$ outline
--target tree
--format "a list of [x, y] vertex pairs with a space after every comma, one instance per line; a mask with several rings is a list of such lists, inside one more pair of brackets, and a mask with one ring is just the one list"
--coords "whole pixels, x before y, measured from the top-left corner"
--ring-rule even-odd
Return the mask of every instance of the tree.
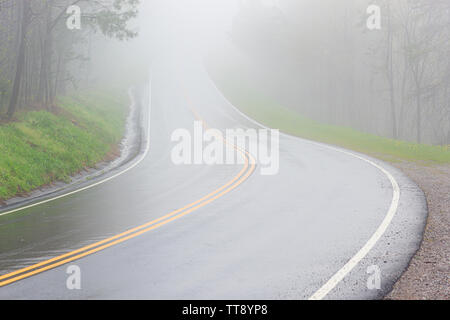
[[12, 92], [8, 109], [8, 117], [11, 117], [14, 113], [16, 109], [22, 78], [24, 65], [25, 61], [25, 49], [26, 37], [31, 17], [30, 4], [28, 0], [21, 0], [20, 5], [22, 9], [21, 12], [22, 12], [21, 16], [22, 22], [19, 33], [19, 44], [18, 53], [17, 57], [16, 70]]
[[[6, 74], [6, 79], [12, 79], [12, 87], [8, 107], [7, 115], [10, 119], [16, 111], [19, 104], [34, 104], [42, 107], [51, 108], [59, 89], [65, 86], [60, 83], [68, 80], [75, 81], [76, 76], [64, 76], [67, 65], [77, 60], [86, 59], [79, 54], [71, 54], [77, 45], [82, 45], [83, 38], [94, 32], [99, 32], [107, 37], [125, 40], [135, 37], [136, 33], [128, 27], [128, 22], [137, 15], [138, 0], [98, 0], [94, 1], [84, 0], [0, 0], [0, 37], [3, 28], [9, 31], [5, 37], [14, 41], [0, 42], [0, 54], [5, 51], [5, 57], [13, 55], [15, 59], [5, 58], [5, 64], [0, 59], [0, 70], [1, 74]], [[75, 4], [82, 8], [83, 29], [75, 37], [73, 32], [66, 28], [67, 8]], [[2, 67], [7, 70], [10, 66], [14, 66], [14, 72], [3, 72]], [[15, 32], [8, 30], [11, 23], [16, 28]], [[3, 16], [8, 17], [8, 20], [3, 20]], [[76, 77], [83, 77], [79, 73]], [[69, 38], [73, 41], [65, 41]]]

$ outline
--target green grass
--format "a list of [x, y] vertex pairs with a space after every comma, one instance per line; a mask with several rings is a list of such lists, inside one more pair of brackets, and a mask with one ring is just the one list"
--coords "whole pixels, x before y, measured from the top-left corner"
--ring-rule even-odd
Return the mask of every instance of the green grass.
[[96, 93], [90, 92], [79, 96], [63, 97], [58, 100], [58, 108], [55, 112], [39, 111], [23, 112], [16, 115], [17, 120], [9, 123], [0, 125], [0, 200], [5, 200], [14, 196], [25, 193], [58, 180], [66, 182], [70, 180], [70, 176], [88, 167], [92, 167], [106, 157], [117, 145], [123, 134], [126, 112], [126, 96], [121, 96], [107, 92]]
[[212, 75], [221, 91], [233, 104], [250, 117], [272, 128], [277, 128], [286, 133], [312, 140], [344, 147], [392, 162], [405, 161], [417, 161], [423, 164], [444, 163], [450, 163], [450, 146], [435, 146], [395, 140], [361, 132], [350, 128], [323, 124], [309, 119], [294, 111], [282, 106], [266, 97], [261, 93], [247, 85], [243, 79], [230, 74], [228, 69], [227, 75], [214, 73]]

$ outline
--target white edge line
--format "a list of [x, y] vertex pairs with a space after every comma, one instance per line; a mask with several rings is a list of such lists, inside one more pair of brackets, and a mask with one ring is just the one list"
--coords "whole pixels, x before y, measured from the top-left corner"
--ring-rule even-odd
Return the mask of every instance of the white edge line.
[[[150, 130], [151, 108], [151, 81], [150, 79], [149, 88], [149, 103], [147, 115], [148, 115], [147, 124], [147, 138], [145, 151], [139, 159], [131, 165], [123, 170], [105, 179], [84, 187], [64, 194], [48, 199], [35, 203], [22, 207], [17, 208], [0, 214], [0, 217], [34, 207], [40, 205], [66, 197], [97, 186], [113, 179], [127, 172], [137, 166], [147, 155], [149, 151], [150, 145]], [[132, 97], [133, 101], [132, 103], [136, 103]]]
[[[373, 248], [386, 231], [397, 211], [400, 197], [400, 189], [398, 184], [392, 174], [381, 166], [370, 160], [356, 154], [324, 144], [305, 139], [284, 133], [280, 134], [293, 138], [321, 147], [329, 149], [355, 157], [368, 163], [381, 171], [389, 180], [393, 189], [393, 195], [390, 207], [385, 217], [380, 225], [375, 232], [363, 247], [340, 269], [319, 289], [307, 300], [321, 300], [326, 297], [328, 293], [335, 288], [337, 284], [343, 280], [347, 274], [351, 272], [354, 268]], [[215, 88], [227, 103], [239, 114], [249, 121], [263, 128], [271, 130], [270, 128], [249, 117], [232, 104], [222, 93], [211, 79], [209, 80]]]

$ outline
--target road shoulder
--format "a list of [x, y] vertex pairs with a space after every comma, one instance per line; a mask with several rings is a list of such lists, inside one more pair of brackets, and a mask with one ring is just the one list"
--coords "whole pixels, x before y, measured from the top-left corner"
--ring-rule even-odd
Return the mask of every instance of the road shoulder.
[[448, 245], [449, 236], [450, 198], [450, 165], [430, 165], [426, 166], [411, 162], [401, 162], [392, 164], [400, 169], [419, 185], [426, 195], [428, 207], [428, 215], [427, 222], [422, 242], [420, 248], [410, 262], [409, 266], [397, 282], [392, 291], [384, 298], [392, 300], [419, 299], [433, 300], [438, 299], [450, 299], [450, 290], [448, 285], [450, 268], [450, 248]]

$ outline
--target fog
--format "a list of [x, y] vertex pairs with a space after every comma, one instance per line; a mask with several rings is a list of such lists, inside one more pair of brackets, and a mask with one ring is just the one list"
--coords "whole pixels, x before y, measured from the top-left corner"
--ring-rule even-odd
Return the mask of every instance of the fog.
[[176, 46], [196, 53], [202, 55], [214, 46], [230, 37], [230, 33], [232, 29], [233, 17], [238, 13], [238, 4], [236, 0], [189, 0], [185, 1], [169, 0], [150, 0], [143, 3], [141, 7], [141, 11], [138, 23], [139, 25], [140, 35], [139, 40], [146, 51], [157, 51], [163, 47], [169, 45]]
[[[58, 21], [50, 37], [44, 35], [45, 17], [56, 19], [70, 1], [54, 1], [53, 7], [45, 6], [44, 1], [32, 0], [33, 12], [43, 12], [38, 18], [26, 22], [25, 56], [21, 62], [28, 64], [24, 71], [27, 84], [18, 93], [19, 106], [25, 108], [43, 85], [43, 77], [51, 83], [47, 98], [39, 97], [39, 103], [48, 103], [61, 92], [102, 84], [108, 79], [130, 83], [143, 81], [152, 63], [158, 56], [173, 53], [195, 56], [202, 60], [213, 80], [240, 83], [236, 91], [250, 90], [297, 112], [303, 116], [322, 123], [350, 127], [360, 131], [397, 139], [424, 143], [446, 145], [450, 144], [450, 73], [449, 52], [450, 0], [375, 1], [355, 0], [281, 0], [275, 1], [241, 0], [144, 0], [138, 5], [132, 0], [120, 0], [121, 8], [108, 7], [113, 14], [111, 20], [82, 19], [82, 29], [66, 30], [64, 20]], [[20, 19], [25, 11], [21, 1], [1, 0], [0, 5], [1, 28], [0, 81], [2, 88], [2, 100], [0, 108], [5, 111], [11, 104], [8, 99], [15, 94], [13, 88], [16, 67], [20, 59]], [[371, 29], [367, 24], [377, 18], [368, 9], [371, 4], [380, 8], [379, 26]], [[81, 10], [95, 16], [101, 10], [89, 1], [82, 2]], [[131, 8], [137, 12], [136, 17], [120, 15]], [[122, 28], [136, 34], [116, 32]], [[111, 0], [103, 3], [111, 5]]]

